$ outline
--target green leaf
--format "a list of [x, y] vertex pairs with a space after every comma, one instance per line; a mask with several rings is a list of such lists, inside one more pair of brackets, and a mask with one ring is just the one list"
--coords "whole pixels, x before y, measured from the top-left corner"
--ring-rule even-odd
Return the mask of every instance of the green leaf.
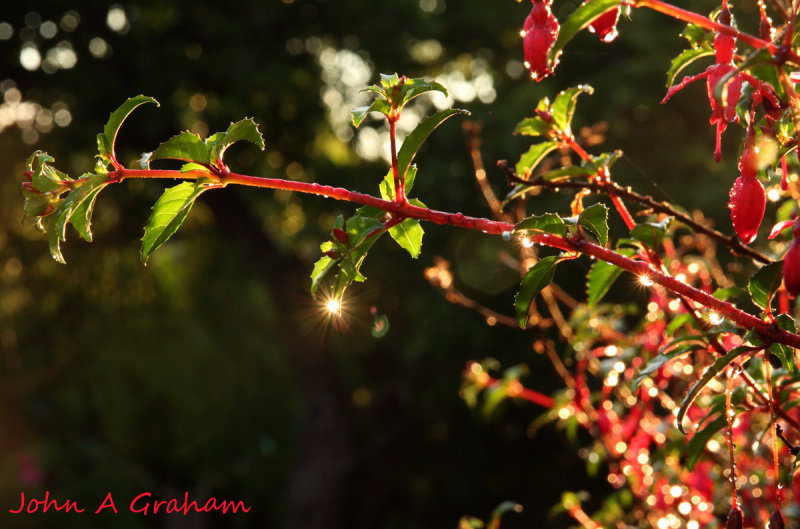
[[406, 174], [418, 150], [422, 144], [432, 132], [436, 128], [446, 120], [452, 116], [460, 114], [469, 115], [469, 111], [458, 109], [446, 109], [435, 114], [423, 120], [417, 126], [405, 139], [397, 155], [398, 171], [401, 178]]
[[142, 95], [127, 99], [118, 109], [111, 113], [102, 133], [98, 138], [98, 146], [101, 158], [110, 161], [115, 159], [114, 151], [116, 138], [121, 125], [134, 109], [143, 104], [148, 103], [153, 103], [160, 107], [160, 105], [154, 98]]
[[[795, 351], [793, 347], [778, 343], [774, 343], [769, 348], [770, 352], [777, 356], [785, 370], [792, 375], [797, 374], [797, 367], [795, 361]], [[796, 333], [796, 327], [794, 319], [789, 314], [779, 314], [776, 318], [779, 328], [792, 333]]]
[[76, 190], [70, 194], [75, 195], [72, 199], [72, 208], [68, 215], [68, 220], [73, 226], [79, 235], [88, 242], [91, 242], [93, 238], [91, 231], [91, 220], [94, 204], [98, 195], [108, 184], [108, 179], [106, 175], [100, 175], [93, 174], [89, 175], [85, 175], [88, 179]]
[[531, 304], [533, 300], [539, 293], [544, 288], [551, 283], [554, 276], [555, 269], [561, 257], [556, 256], [551, 256], [539, 260], [534, 266], [529, 269], [522, 281], [520, 289], [515, 299], [516, 314], [519, 325], [523, 330], [526, 326]]
[[[602, 153], [600, 155], [590, 156], [589, 160], [585, 161], [580, 165], [588, 171], [593, 174], [598, 172], [601, 168], [610, 169], [611, 166], [623, 156], [623, 152], [620, 150], [615, 150], [614, 152]], [[591, 0], [596, 1], [598, 0]]]
[[687, 24], [681, 34], [681, 36], [687, 40], [692, 48], [698, 48], [707, 49], [713, 51], [714, 33], [694, 24]]
[[196, 199], [210, 187], [199, 181], [196, 183], [184, 182], [165, 190], [153, 207], [152, 213], [149, 219], [142, 238], [141, 257], [142, 262], [146, 263], [151, 253], [163, 244], [176, 232], [183, 222], [191, 209]]
[[[571, 129], [571, 122], [574, 114], [578, 96], [583, 93], [591, 95], [594, 91], [592, 87], [588, 85], [580, 85], [562, 91], [556, 96], [552, 105], [552, 112], [553, 122], [559, 129], [568, 133]], [[591, 0], [591, 4], [600, 0]]]
[[516, 166], [516, 174], [523, 178], [529, 178], [532, 172], [545, 156], [558, 147], [559, 143], [550, 141], [544, 142], [532, 145], [528, 151], [522, 155]]
[[712, 297], [724, 301], [728, 299], [733, 297], [737, 297], [745, 293], [745, 289], [738, 287], [729, 287], [727, 288], [718, 288], [712, 293]]
[[184, 131], [162, 143], [156, 150], [148, 154], [143, 155], [142, 160], [149, 166], [150, 162], [160, 159], [175, 159], [198, 164], [208, 164], [210, 161], [210, 152], [209, 148], [201, 137], [194, 133], [188, 131]]
[[220, 166], [222, 163], [225, 150], [238, 141], [249, 141], [257, 146], [262, 152], [265, 148], [265, 144], [262, 136], [255, 121], [251, 118], [247, 118], [234, 123], [231, 123], [225, 133], [221, 134], [217, 133], [205, 141], [210, 149], [210, 160], [187, 160], [201, 162], [208, 161], [213, 164]]
[[691, 471], [702, 453], [704, 452], [707, 442], [718, 432], [728, 424], [725, 416], [722, 416], [709, 423], [704, 427], [696, 432], [688, 443], [686, 464], [687, 470]]
[[[587, 305], [592, 308], [606, 295], [608, 291], [624, 270], [612, 264], [598, 260], [593, 265], [587, 276]], [[623, 248], [618, 250], [619, 254], [629, 257], [636, 253], [634, 250], [629, 248]]]
[[578, 225], [593, 232], [598, 239], [600, 246], [605, 246], [608, 238], [608, 228], [607, 223], [608, 213], [608, 209], [603, 203], [596, 203], [582, 211], [578, 218]]
[[199, 171], [203, 172], [210, 173], [209, 167], [196, 163], [190, 162], [191, 163], [186, 163], [181, 166], [180, 171], [182, 173], [186, 173], [195, 171]]
[[339, 271], [336, 276], [334, 291], [334, 296], [337, 300], [342, 296], [346, 288], [353, 282], [362, 282], [367, 278], [359, 272], [369, 249], [380, 237], [386, 231], [381, 220], [357, 215], [347, 219], [344, 229], [348, 235], [348, 251], [339, 262]]
[[553, 129], [552, 123], [548, 123], [539, 117], [534, 117], [530, 118], [526, 118], [518, 124], [514, 131], [515, 134], [530, 136], [538, 136], [545, 135]]
[[668, 217], [662, 221], [657, 223], [646, 223], [638, 224], [631, 230], [630, 234], [632, 238], [640, 242], [648, 248], [655, 249], [659, 247], [673, 217]]
[[[395, 197], [394, 178], [392, 169], [390, 169], [379, 186], [379, 190], [382, 198], [388, 201], [394, 201]], [[405, 176], [405, 190], [407, 196], [414, 184], [417, 172], [417, 167], [413, 164], [407, 172]]]
[[375, 99], [369, 106], [359, 107], [352, 110], [352, 122], [357, 129], [369, 113], [374, 111], [382, 113], [384, 116], [388, 117], [391, 112], [391, 107], [388, 102], [382, 99]]
[[590, 25], [594, 20], [609, 11], [620, 6], [620, 0], [593, 0], [579, 6], [568, 18], [561, 26], [559, 34], [556, 40], [548, 53], [549, 62], [552, 64], [557, 60], [561, 52], [568, 42], [579, 32]]
[[512, 233], [513, 235], [526, 237], [540, 233], [549, 233], [564, 237], [566, 234], [566, 227], [562, 218], [556, 214], [552, 213], [546, 213], [540, 216], [535, 216], [529, 217], [516, 224]]
[[702, 48], [690, 48], [683, 51], [676, 57], [672, 61], [669, 69], [667, 73], [667, 79], [666, 86], [670, 87], [674, 84], [676, 76], [685, 68], [697, 59], [708, 56], [713, 56], [714, 54], [713, 50]]
[[696, 382], [686, 395], [683, 400], [676, 416], [676, 425], [681, 433], [686, 434], [682, 424], [688, 409], [706, 385], [722, 371], [726, 367], [737, 358], [752, 351], [751, 347], [740, 346], [733, 349], [723, 356], [718, 358], [705, 372], [700, 380]]
[[424, 231], [417, 219], [407, 218], [400, 223], [390, 228], [389, 231], [390, 236], [403, 248], [408, 251], [412, 258], [417, 258], [421, 251], [422, 242]]
[[399, 104], [397, 106], [401, 108], [414, 98], [427, 92], [433, 91], [437, 91], [447, 96], [448, 92], [444, 86], [434, 80], [429, 82], [419, 78], [407, 78], [401, 89]]
[[323, 255], [315, 264], [310, 276], [312, 281], [310, 290], [312, 297], [316, 297], [316, 292], [325, 276], [334, 268], [338, 261], [333, 259], [326, 255]]
[[748, 290], [754, 303], [767, 313], [772, 312], [770, 307], [772, 298], [777, 290], [780, 286], [782, 279], [782, 273], [783, 261], [777, 261], [764, 266], [755, 273], [750, 280], [748, 286]]

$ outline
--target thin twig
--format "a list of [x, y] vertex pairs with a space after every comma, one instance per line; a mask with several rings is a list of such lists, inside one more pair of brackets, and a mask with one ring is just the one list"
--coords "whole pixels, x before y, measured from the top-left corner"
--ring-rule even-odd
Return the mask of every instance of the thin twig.
[[[771, 263], [772, 259], [745, 245], [735, 236], [728, 236], [714, 229], [697, 222], [689, 216], [675, 209], [667, 203], [657, 201], [650, 196], [640, 194], [627, 187], [623, 187], [611, 182], [611, 186], [620, 197], [639, 203], [654, 211], [672, 216], [695, 231], [706, 235], [725, 245], [735, 254], [747, 256], [765, 264]], [[598, 193], [607, 192], [607, 185], [594, 182], [560, 181], [547, 181], [540, 179], [525, 180], [517, 175], [513, 168], [509, 166], [507, 160], [500, 160], [497, 165], [504, 170], [509, 181], [525, 185], [555, 188], [567, 188], [588, 189]]]

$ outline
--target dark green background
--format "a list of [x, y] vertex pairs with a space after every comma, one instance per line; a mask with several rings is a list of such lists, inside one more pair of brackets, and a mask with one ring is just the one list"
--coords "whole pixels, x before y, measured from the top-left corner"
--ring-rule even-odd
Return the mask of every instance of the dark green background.
[[[0, 80], [12, 80], [24, 100], [49, 108], [59, 101], [69, 106], [71, 124], [32, 136], [13, 124], [0, 133], [0, 517], [4, 527], [319, 528], [453, 528], [466, 513], [484, 518], [504, 499], [525, 505], [524, 514], [507, 516], [503, 527], [566, 527], [570, 519], [547, 514], [564, 490], [594, 490], [594, 506], [606, 491], [602, 478], [588, 478], [572, 444], [549, 426], [530, 439], [525, 430], [541, 409], [513, 403], [488, 420], [459, 400], [460, 371], [468, 360], [494, 356], [508, 366], [525, 362], [534, 368], [524, 384], [547, 393], [561, 386], [547, 363], [531, 351], [531, 337], [512, 329], [487, 327], [480, 316], [450, 304], [424, 280], [422, 272], [438, 254], [452, 260], [458, 286], [487, 305], [511, 314], [516, 278], [492, 260], [502, 242], [486, 236], [428, 224], [422, 256], [415, 262], [387, 238], [375, 245], [364, 268], [369, 282], [352, 288], [348, 330], [326, 326], [308, 292], [308, 276], [335, 215], [352, 213], [351, 204], [258, 190], [228, 189], [204, 195], [182, 230], [143, 267], [136, 247], [150, 207], [164, 187], [160, 182], [131, 182], [109, 188], [97, 201], [93, 245], [80, 242], [73, 232], [65, 245], [66, 267], [50, 260], [44, 239], [23, 222], [20, 186], [25, 158], [37, 147], [51, 153], [58, 167], [76, 177], [91, 167], [95, 139], [109, 113], [126, 98], [141, 93], [158, 98], [162, 108], [142, 107], [123, 128], [118, 152], [128, 163], [180, 130], [204, 121], [212, 133], [245, 116], [254, 116], [266, 138], [267, 153], [237, 145], [229, 154], [233, 170], [284, 179], [292, 161], [302, 166], [301, 178], [373, 193], [387, 166], [381, 162], [361, 163], [347, 144], [333, 142], [341, 157], [326, 155], [332, 136], [321, 100], [321, 69], [313, 53], [286, 46], [348, 48], [366, 58], [374, 72], [436, 75], [451, 61], [487, 60], [498, 95], [493, 104], [461, 103], [483, 127], [483, 151], [491, 183], [501, 195], [506, 187], [496, 159], [515, 160], [530, 142], [509, 134], [540, 98], [581, 82], [595, 86], [595, 96], [580, 99], [577, 126], [608, 121], [608, 140], [592, 152], [622, 148], [627, 157], [615, 167], [617, 181], [688, 207], [702, 207], [728, 232], [725, 185], [733, 179], [737, 127], [725, 137], [725, 165], [714, 165], [704, 85], [694, 86], [661, 107], [668, 60], [681, 49], [680, 24], [652, 12], [635, 12], [615, 43], [603, 46], [592, 34], [581, 35], [570, 44], [555, 75], [540, 85], [506, 74], [508, 61], [521, 61], [520, 28], [529, 6], [508, 0], [437, 0], [433, 13], [421, 8], [421, 1], [313, 0], [126, 2], [129, 31], [120, 34], [106, 26], [107, 2], [10, 2], [0, 14], [15, 30], [10, 40], [0, 40]], [[432, 207], [481, 216], [489, 214], [474, 183], [463, 132], [454, 121], [439, 129], [419, 157], [420, 174], [414, 193]], [[165, 500], [189, 490], [193, 497], [240, 499], [253, 507], [249, 514], [225, 517], [137, 516], [125, 512], [130, 497], [146, 490]], [[119, 503], [120, 515], [8, 515], [22, 492], [37, 495], [46, 490], [92, 509], [111, 491]], [[19, 59], [22, 42], [33, 42], [43, 54], [65, 40], [78, 55], [75, 67], [50, 73], [22, 69]], [[412, 40], [438, 39], [444, 51], [428, 65], [415, 62], [408, 51]], [[45, 40], [36, 21], [59, 21], [71, 9], [81, 16], [76, 29]], [[556, 277], [564, 287], [579, 295], [587, 263], [578, 263]], [[370, 306], [388, 315], [392, 329], [380, 341], [370, 337]], [[564, 194], [531, 201], [531, 212], [566, 211], [570, 198]], [[94, 37], [102, 37], [113, 50], [103, 59], [92, 58], [87, 47]], [[203, 94], [208, 104], [198, 113], [189, 106], [192, 94]], [[553, 11], [562, 19], [577, 3], [557, 1]], [[291, 236], [280, 228], [288, 219], [296, 225]]]

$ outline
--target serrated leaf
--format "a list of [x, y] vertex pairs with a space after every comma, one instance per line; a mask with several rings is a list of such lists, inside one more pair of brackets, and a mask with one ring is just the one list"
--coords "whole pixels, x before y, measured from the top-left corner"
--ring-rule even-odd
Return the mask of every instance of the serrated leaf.
[[531, 136], [537, 136], [544, 135], [551, 131], [553, 128], [552, 124], [546, 122], [539, 117], [533, 117], [531, 118], [527, 118], [518, 123], [514, 131], [515, 134]]
[[549, 233], [561, 236], [566, 236], [566, 227], [562, 218], [556, 214], [552, 213], [546, 213], [540, 216], [532, 216], [525, 219], [516, 224], [512, 233], [516, 236], [521, 236], [525, 237], [541, 233]]
[[421, 251], [422, 242], [424, 231], [417, 219], [407, 218], [400, 223], [390, 228], [389, 231], [390, 236], [403, 248], [408, 251], [412, 258], [417, 258]]
[[397, 155], [398, 172], [401, 178], [406, 174], [418, 150], [422, 144], [433, 131], [446, 120], [453, 116], [460, 114], [469, 115], [468, 111], [460, 109], [446, 109], [426, 118], [418, 124], [416, 128], [406, 137]]
[[714, 49], [712, 48], [714, 37], [714, 33], [694, 24], [687, 24], [681, 34], [681, 36], [687, 40], [692, 48], [703, 48]]
[[780, 286], [782, 279], [782, 275], [783, 261], [779, 261], [768, 264], [762, 267], [753, 275], [748, 284], [748, 290], [754, 303], [763, 310], [769, 313], [772, 298], [777, 290]]
[[692, 437], [688, 444], [686, 466], [688, 471], [691, 471], [702, 453], [704, 452], [707, 442], [717, 433], [727, 425], [726, 416], [722, 416], [709, 423], [704, 427], [696, 432]]
[[[624, 270], [612, 264], [598, 260], [593, 265], [586, 278], [587, 282], [587, 305], [592, 308], [606, 295], [608, 291]], [[629, 257], [633, 255], [635, 251], [628, 248], [618, 249], [619, 254]]]
[[195, 201], [209, 187], [201, 183], [183, 182], [173, 187], [166, 189], [154, 206], [142, 238], [141, 257], [142, 262], [146, 263], [151, 253], [167, 241], [179, 228], [190, 211]]
[[590, 25], [593, 21], [607, 12], [620, 6], [620, 0], [594, 0], [583, 4], [570, 14], [568, 18], [561, 26], [560, 31], [556, 40], [548, 53], [549, 62], [552, 64], [559, 56], [561, 52], [568, 42], [578, 33]]
[[328, 273], [334, 268], [337, 263], [337, 261], [324, 254], [320, 259], [316, 261], [315, 265], [311, 273], [310, 277], [312, 281], [310, 291], [312, 297], [316, 297], [316, 293], [322, 281]]
[[338, 263], [339, 267], [334, 286], [334, 297], [337, 299], [341, 297], [347, 287], [353, 282], [362, 282], [367, 278], [361, 274], [360, 270], [367, 252], [386, 230], [380, 220], [373, 218], [356, 215], [347, 219], [344, 229], [348, 236], [348, 251]]
[[[554, 100], [552, 106], [552, 111], [553, 123], [561, 130], [569, 133], [571, 129], [571, 122], [574, 114], [578, 96], [583, 93], [591, 95], [594, 91], [592, 87], [588, 85], [580, 85], [564, 90], [557, 95]], [[589, 3], [597, 2], [599, 0], [593, 0]]]
[[649, 249], [657, 249], [661, 244], [672, 217], [668, 217], [662, 221], [657, 223], [646, 223], [638, 224], [631, 230], [630, 234], [632, 238], [640, 242]]
[[666, 86], [670, 87], [674, 84], [675, 78], [681, 71], [697, 59], [708, 56], [713, 56], [714, 54], [713, 50], [702, 48], [690, 48], [683, 51], [673, 59], [667, 73], [667, 79]]
[[[224, 133], [220, 134], [216, 134], [207, 140], [206, 142], [210, 150], [210, 158], [208, 161], [214, 164], [221, 164], [225, 152], [230, 146], [239, 141], [248, 141], [256, 145], [262, 152], [265, 148], [265, 143], [256, 123], [252, 118], [246, 118], [234, 123], [232, 122]], [[202, 162], [206, 160], [187, 160]]]
[[[797, 374], [797, 367], [795, 361], [795, 351], [793, 347], [778, 343], [773, 343], [768, 350], [777, 356], [785, 370], [792, 375]], [[775, 318], [779, 328], [792, 333], [796, 333], [796, 327], [794, 319], [789, 314], [780, 314]]]
[[610, 169], [611, 166], [623, 156], [623, 152], [620, 150], [616, 150], [612, 152], [602, 153], [599, 155], [590, 156], [590, 159], [582, 162], [581, 166], [591, 173], [597, 173], [601, 168]]
[[66, 220], [73, 225], [76, 231], [82, 238], [88, 242], [92, 242], [91, 223], [91, 218], [95, 201], [100, 192], [108, 185], [108, 180], [107, 175], [101, 175], [91, 174], [85, 176], [87, 179], [80, 187], [73, 191], [67, 199], [70, 199], [71, 209], [67, 215]]
[[448, 96], [448, 92], [444, 86], [434, 80], [429, 82], [419, 78], [407, 78], [401, 89], [400, 100], [397, 105], [400, 109], [410, 101], [418, 96], [431, 91], [436, 91], [441, 93], [445, 96]]
[[608, 209], [603, 203], [596, 203], [582, 211], [578, 218], [578, 225], [593, 232], [598, 239], [600, 246], [605, 246], [608, 239], [608, 228], [607, 224], [608, 214]]
[[386, 118], [391, 112], [391, 107], [387, 101], [382, 99], [376, 99], [368, 106], [362, 107], [358, 107], [352, 110], [352, 122], [357, 129], [369, 113], [374, 111], [382, 113]]
[[146, 103], [153, 103], [157, 106], [161, 106], [154, 98], [142, 95], [127, 99], [118, 109], [111, 113], [103, 131], [102, 137], [98, 137], [98, 146], [101, 158], [108, 160], [114, 159], [114, 155], [115, 143], [118, 132], [122, 124], [129, 115], [139, 106]]
[[147, 164], [155, 160], [162, 159], [175, 159], [198, 164], [208, 164], [210, 161], [210, 152], [209, 148], [201, 137], [194, 133], [188, 131], [184, 131], [162, 143], [147, 157]]
[[686, 395], [683, 400], [676, 416], [676, 425], [681, 433], [686, 434], [682, 424], [688, 409], [701, 392], [710, 381], [717, 376], [720, 372], [737, 358], [752, 351], [752, 348], [741, 346], [733, 349], [723, 356], [718, 358], [704, 373], [701, 379], [695, 383]]
[[522, 178], [528, 178], [532, 172], [544, 157], [559, 146], [558, 142], [548, 141], [532, 145], [527, 152], [522, 155], [516, 166], [515, 172]]
[[540, 291], [551, 283], [554, 276], [554, 272], [557, 265], [560, 260], [559, 256], [551, 256], [539, 260], [535, 265], [528, 270], [522, 281], [520, 289], [515, 299], [516, 316], [519, 324], [523, 330], [526, 326], [528, 316], [533, 299], [538, 295]]

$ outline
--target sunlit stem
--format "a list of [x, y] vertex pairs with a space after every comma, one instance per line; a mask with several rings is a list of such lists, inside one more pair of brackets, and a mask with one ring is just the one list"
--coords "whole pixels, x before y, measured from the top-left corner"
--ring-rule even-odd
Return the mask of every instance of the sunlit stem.
[[[646, 7], [672, 17], [701, 27], [707, 30], [729, 35], [751, 46], [756, 49], [766, 49], [773, 55], [778, 51], [778, 47], [769, 42], [749, 34], [741, 32], [730, 26], [721, 24], [701, 15], [678, 7], [661, 0], [629, 0], [626, 4], [636, 7]], [[800, 64], [800, 57], [794, 52], [790, 50], [786, 50], [786, 58], [793, 63]]]
[[[608, 172], [607, 168], [601, 168], [595, 177], [597, 182], [604, 186], [604, 190], [611, 200], [615, 208], [623, 220], [629, 230], [632, 230], [636, 224], [632, 216], [627, 208], [615, 191]], [[563, 140], [582, 160], [587, 161], [591, 160], [591, 156], [576, 142], [572, 134], [564, 136]]]
[[779, 460], [777, 429], [775, 418], [775, 404], [773, 398], [773, 387], [771, 373], [771, 365], [769, 359], [769, 352], [766, 348], [764, 351], [764, 372], [768, 395], [768, 402], [770, 413], [770, 426], [772, 445], [773, 465], [776, 487], [775, 507], [778, 511], [782, 502], [782, 489], [780, 485]]
[[396, 124], [398, 116], [394, 114], [391, 114], [388, 119], [390, 127], [390, 139], [391, 159], [392, 169], [394, 180], [394, 186], [395, 196], [394, 201], [398, 203], [405, 203], [406, 201], [404, 185], [404, 175], [401, 176], [399, 173], [397, 156], [396, 137]]
[[736, 474], [735, 451], [735, 447], [733, 439], [733, 417], [734, 413], [732, 409], [731, 399], [732, 395], [733, 381], [737, 373], [738, 368], [738, 364], [735, 364], [730, 370], [728, 375], [725, 394], [726, 414], [727, 428], [726, 437], [729, 450], [730, 468], [731, 497], [732, 507], [738, 507], [738, 502], [736, 484], [737, 479]]

